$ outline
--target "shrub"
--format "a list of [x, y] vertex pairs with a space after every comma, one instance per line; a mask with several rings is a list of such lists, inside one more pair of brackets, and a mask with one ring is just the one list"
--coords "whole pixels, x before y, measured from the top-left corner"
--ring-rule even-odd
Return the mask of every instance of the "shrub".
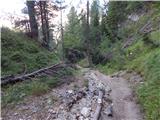
[[47, 84], [45, 83], [37, 82], [33, 82], [30, 87], [31, 91], [31, 94], [34, 95], [39, 96], [47, 92], [49, 88]]

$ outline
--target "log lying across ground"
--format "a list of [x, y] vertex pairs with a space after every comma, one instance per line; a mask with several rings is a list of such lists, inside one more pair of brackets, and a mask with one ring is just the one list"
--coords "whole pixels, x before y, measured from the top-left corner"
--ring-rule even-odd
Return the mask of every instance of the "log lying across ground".
[[1, 78], [1, 85], [4, 85], [17, 82], [18, 81], [24, 81], [24, 80], [32, 78], [43, 74], [47, 74], [47, 70], [49, 74], [50, 72], [55, 73], [58, 68], [63, 68], [67, 65], [63, 63], [59, 63], [48, 67], [42, 68], [33, 72], [27, 74], [19, 75], [12, 75], [4, 77]]
[[97, 105], [95, 113], [93, 117], [93, 120], [99, 120], [100, 115], [102, 107], [102, 100], [104, 95], [104, 91], [103, 90], [99, 90], [99, 94], [97, 102]]

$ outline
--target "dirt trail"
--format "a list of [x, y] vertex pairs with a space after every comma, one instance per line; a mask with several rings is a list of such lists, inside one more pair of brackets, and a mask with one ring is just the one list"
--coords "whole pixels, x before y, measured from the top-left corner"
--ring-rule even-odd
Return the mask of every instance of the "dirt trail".
[[[141, 114], [139, 106], [137, 105], [133, 95], [133, 91], [130, 87], [130, 83], [128, 83], [126, 79], [125, 79], [120, 76], [115, 76], [113, 77], [107, 76], [99, 72], [99, 71], [81, 68], [81, 75], [76, 77], [76, 78], [73, 82], [69, 84], [65, 84], [59, 87], [53, 89], [48, 93], [41, 96], [36, 97], [34, 96], [30, 96], [20, 103], [16, 105], [11, 107], [7, 107], [2, 109], [2, 120], [93, 120], [92, 115], [94, 114], [96, 105], [97, 105], [97, 94], [95, 94], [95, 93], [100, 82], [104, 85], [105, 91], [109, 89], [113, 90], [111, 91], [109, 96], [113, 103], [113, 115], [112, 117], [108, 117], [105, 113], [105, 109], [107, 108], [108, 103], [104, 100], [102, 108], [100, 120], [143, 120], [142, 114]], [[88, 79], [88, 87], [89, 91], [83, 91], [86, 92], [86, 96], [85, 96], [78, 101], [74, 103], [70, 111], [67, 111], [64, 106], [64, 103], [68, 100], [71, 100], [71, 96], [67, 99], [63, 96], [69, 95], [68, 91], [72, 93], [70, 94], [75, 94], [76, 89], [77, 90], [84, 90], [85, 86], [84, 85], [84, 81]], [[135, 79], [137, 80], [137, 76]], [[134, 76], [136, 75], [131, 75]]]
[[106, 120], [143, 120], [142, 114], [141, 114], [139, 106], [136, 103], [134, 99], [133, 92], [131, 88], [128, 86], [130, 86], [128, 82], [124, 78], [120, 77], [113, 77], [107, 76], [97, 71], [93, 71], [97, 76], [99, 80], [101, 80], [109, 86], [110, 86], [111, 90], [112, 90], [111, 94], [111, 98], [113, 102], [113, 118], [106, 118]]

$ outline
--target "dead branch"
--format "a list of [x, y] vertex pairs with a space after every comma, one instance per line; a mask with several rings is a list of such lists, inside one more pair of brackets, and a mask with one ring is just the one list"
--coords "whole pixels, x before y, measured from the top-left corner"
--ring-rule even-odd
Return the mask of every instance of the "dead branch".
[[61, 68], [65, 67], [65, 64], [61, 63], [59, 63], [48, 67], [42, 68], [33, 72], [26, 74], [22, 75], [24, 74], [20, 75], [12, 75], [4, 77], [1, 78], [1, 85], [5, 85], [10, 83], [14, 83], [18, 81], [23, 81], [27, 79], [34, 78], [32, 77], [38, 76], [44, 73], [49, 70], [53, 70], [51, 71], [58, 69], [56, 68]]

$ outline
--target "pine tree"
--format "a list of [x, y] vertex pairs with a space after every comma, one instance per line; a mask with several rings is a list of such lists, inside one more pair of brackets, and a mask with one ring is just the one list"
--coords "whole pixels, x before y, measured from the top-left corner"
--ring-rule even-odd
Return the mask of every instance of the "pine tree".
[[99, 21], [100, 18], [99, 13], [99, 1], [98, 0], [94, 0], [91, 6], [91, 10], [90, 14], [91, 12], [90, 17], [90, 24], [91, 32], [90, 30], [91, 43], [94, 48], [97, 44], [101, 43], [100, 42], [100, 38], [101, 40], [100, 35], [100, 28], [99, 23], [100, 19]]
[[80, 39], [80, 21], [78, 17], [77, 13], [74, 7], [71, 7], [69, 14], [67, 15], [68, 19], [68, 22], [65, 28], [64, 35], [64, 37], [65, 47], [69, 47], [67, 48], [71, 47], [74, 48], [72, 47], [77, 47], [81, 46]]

